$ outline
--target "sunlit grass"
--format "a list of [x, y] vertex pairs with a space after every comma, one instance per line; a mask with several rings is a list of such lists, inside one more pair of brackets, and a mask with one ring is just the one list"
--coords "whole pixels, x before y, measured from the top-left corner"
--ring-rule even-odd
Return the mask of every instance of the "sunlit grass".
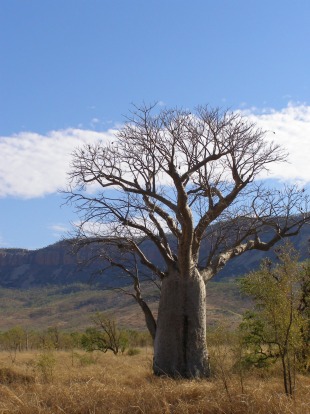
[[227, 390], [223, 385], [223, 379], [219, 377], [206, 381], [172, 380], [168, 378], [156, 378], [151, 372], [152, 354], [150, 349], [143, 349], [139, 355], [131, 356], [126, 355], [98, 354], [91, 357], [81, 351], [73, 352], [26, 352], [18, 354], [13, 365], [8, 354], [4, 352], [0, 354], [0, 368], [9, 368], [15, 374], [9, 378], [3, 377], [0, 381], [0, 413], [42, 414], [49, 413], [77, 413], [81, 414], [110, 413], [143, 413], [147, 414], [172, 413], [180, 414], [201, 413], [252, 413], [305, 414], [310, 411], [310, 377], [298, 376], [296, 395], [291, 399], [284, 394], [280, 376], [262, 377], [252, 374], [244, 378], [243, 393], [238, 374], [230, 375], [227, 379]]

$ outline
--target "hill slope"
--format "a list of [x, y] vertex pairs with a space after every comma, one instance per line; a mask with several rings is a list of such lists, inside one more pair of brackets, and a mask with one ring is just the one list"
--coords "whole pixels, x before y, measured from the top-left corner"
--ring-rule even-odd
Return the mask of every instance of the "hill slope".
[[[90, 320], [91, 314], [98, 311], [107, 312], [117, 320], [118, 324], [124, 327], [139, 330], [146, 330], [143, 314], [138, 305], [132, 297], [116, 291], [92, 288], [88, 285], [79, 284], [79, 285], [58, 286], [39, 288], [33, 288], [28, 290], [6, 289], [0, 289], [0, 331], [19, 325], [28, 329], [43, 330], [51, 326], [57, 326], [61, 329], [70, 331], [75, 330], [82, 330], [91, 324]], [[227, 321], [230, 326], [235, 326], [241, 319], [241, 315], [251, 302], [241, 297], [237, 285], [233, 282], [209, 282], [207, 292], [207, 304], [208, 326], [216, 325], [221, 321]], [[142, 287], [144, 297], [156, 316], [158, 300], [158, 292], [153, 284], [145, 282]]]

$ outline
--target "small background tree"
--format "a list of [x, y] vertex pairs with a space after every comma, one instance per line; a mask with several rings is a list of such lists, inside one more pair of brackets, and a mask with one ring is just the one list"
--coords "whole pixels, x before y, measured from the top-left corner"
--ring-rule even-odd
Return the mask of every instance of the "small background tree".
[[308, 364], [309, 354], [305, 351], [309, 345], [308, 340], [308, 333], [309, 321], [307, 313], [309, 313], [309, 297], [305, 305], [305, 287], [309, 286], [308, 273], [307, 278], [302, 266], [298, 261], [297, 253], [289, 243], [277, 250], [279, 262], [275, 267], [270, 261], [264, 261], [259, 271], [251, 273], [248, 277], [241, 280], [241, 287], [243, 292], [253, 298], [255, 305], [253, 311], [246, 312], [241, 327], [244, 337], [244, 341], [248, 348], [247, 361], [258, 367], [266, 366], [269, 362], [281, 361], [282, 370], [285, 392], [290, 395], [294, 393], [296, 370]]
[[81, 343], [83, 348], [88, 351], [96, 351], [96, 350], [106, 353], [109, 349], [116, 355], [120, 352], [124, 352], [128, 344], [128, 337], [125, 331], [120, 330], [117, 326], [115, 321], [110, 317], [102, 313], [97, 313], [92, 317], [92, 321], [95, 326], [87, 329], [85, 334], [81, 337]]

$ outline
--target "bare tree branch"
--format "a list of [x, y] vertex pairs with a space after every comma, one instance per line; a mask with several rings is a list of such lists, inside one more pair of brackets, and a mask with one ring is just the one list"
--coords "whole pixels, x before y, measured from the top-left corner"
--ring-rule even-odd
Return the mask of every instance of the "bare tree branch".
[[[132, 278], [135, 299], [143, 307], [139, 275], [143, 267], [158, 279], [166, 289], [170, 282], [180, 287], [164, 295], [162, 314], [175, 312], [168, 295], [181, 294], [174, 304], [182, 314], [179, 319], [183, 321], [186, 306], [200, 300], [203, 304], [202, 285], [224, 267], [228, 261], [250, 250], [268, 250], [279, 241], [298, 233], [304, 224], [310, 222], [308, 199], [306, 192], [296, 186], [286, 187], [282, 190], [266, 188], [258, 181], [260, 173], [268, 169], [271, 163], [286, 161], [286, 155], [279, 146], [266, 140], [266, 133], [239, 114], [201, 106], [194, 112], [176, 109], [157, 110], [155, 105], [134, 108], [126, 123], [116, 134], [112, 143], [88, 145], [74, 152], [69, 178], [68, 201], [75, 205], [79, 218], [76, 237], [82, 244], [96, 242], [102, 246], [102, 259]], [[196, 299], [185, 301], [187, 294], [181, 289], [189, 289], [197, 282]], [[152, 244], [153, 249], [144, 249], [146, 243]], [[176, 336], [171, 335], [171, 347]], [[162, 262], [158, 264], [157, 252]]]

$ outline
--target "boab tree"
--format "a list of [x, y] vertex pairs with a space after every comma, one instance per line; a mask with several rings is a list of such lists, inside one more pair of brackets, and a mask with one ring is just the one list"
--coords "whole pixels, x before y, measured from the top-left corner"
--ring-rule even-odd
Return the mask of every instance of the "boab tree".
[[[154, 373], [177, 377], [206, 377], [210, 376], [206, 339], [206, 283], [233, 258], [253, 249], [268, 250], [280, 240], [297, 233], [308, 219], [304, 193], [296, 187], [285, 187], [283, 191], [266, 189], [254, 179], [272, 163], [285, 160], [285, 155], [278, 146], [266, 140], [266, 133], [238, 114], [200, 106], [195, 113], [174, 109], [155, 113], [152, 107], [135, 108], [126, 123], [116, 134], [113, 142], [88, 145], [74, 152], [70, 176], [69, 200], [77, 206], [81, 219], [76, 238], [80, 244], [94, 242], [102, 246], [101, 256], [121, 273], [132, 277], [135, 297], [144, 312], [148, 327], [154, 339]], [[157, 279], [161, 289], [157, 322], [142, 296], [139, 275], [143, 267]], [[142, 246], [151, 243], [161, 256], [161, 262], [155, 262]]]

